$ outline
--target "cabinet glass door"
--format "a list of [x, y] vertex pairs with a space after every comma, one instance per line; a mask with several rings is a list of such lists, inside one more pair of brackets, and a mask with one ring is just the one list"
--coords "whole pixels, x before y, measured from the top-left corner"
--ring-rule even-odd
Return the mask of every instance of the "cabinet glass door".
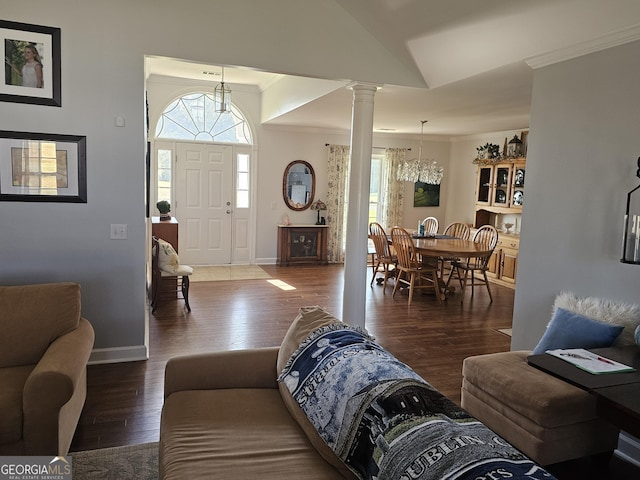
[[511, 170], [511, 166], [497, 166], [495, 170], [495, 192], [493, 202], [494, 205], [501, 206], [507, 206], [510, 200], [509, 198], [510, 176]]
[[492, 175], [493, 167], [480, 167], [478, 174], [478, 179], [477, 192], [476, 203], [481, 204], [490, 204], [491, 200], [491, 189]]
[[514, 175], [513, 190], [512, 207], [521, 208], [523, 205], [524, 199], [525, 173], [525, 167], [523, 166], [515, 165]]

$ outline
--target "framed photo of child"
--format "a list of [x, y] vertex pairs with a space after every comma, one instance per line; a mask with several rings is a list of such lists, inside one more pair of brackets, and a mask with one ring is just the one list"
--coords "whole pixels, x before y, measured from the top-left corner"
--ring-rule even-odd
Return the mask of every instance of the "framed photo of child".
[[0, 20], [0, 47], [3, 51], [4, 63], [4, 74], [0, 82], [0, 101], [57, 106], [61, 106], [61, 68], [60, 64], [61, 50], [61, 32], [59, 28], [43, 26]]

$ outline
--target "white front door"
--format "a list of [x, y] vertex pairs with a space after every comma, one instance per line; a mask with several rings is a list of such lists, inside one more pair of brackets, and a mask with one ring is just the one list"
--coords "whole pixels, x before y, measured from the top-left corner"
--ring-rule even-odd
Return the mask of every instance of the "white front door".
[[232, 218], [234, 201], [232, 147], [223, 145], [213, 145], [193, 143], [176, 143], [176, 170], [175, 215], [179, 220], [179, 253], [181, 263], [191, 265], [231, 264], [232, 252]]

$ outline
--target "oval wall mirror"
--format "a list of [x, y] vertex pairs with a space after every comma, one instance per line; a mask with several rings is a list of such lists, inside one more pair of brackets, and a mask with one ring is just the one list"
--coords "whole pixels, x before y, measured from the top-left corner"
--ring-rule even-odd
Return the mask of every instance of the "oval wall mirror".
[[314, 199], [315, 189], [315, 174], [313, 168], [308, 162], [301, 160], [294, 160], [286, 168], [283, 177], [283, 198], [286, 205], [292, 210], [301, 211], [309, 208]]

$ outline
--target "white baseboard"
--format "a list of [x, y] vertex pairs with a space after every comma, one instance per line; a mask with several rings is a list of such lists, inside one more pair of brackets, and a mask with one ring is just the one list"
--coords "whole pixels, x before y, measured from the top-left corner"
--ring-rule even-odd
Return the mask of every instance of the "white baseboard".
[[137, 345], [139, 346], [122, 347], [98, 349], [94, 349], [91, 354], [88, 363], [89, 365], [96, 364], [102, 364], [128, 362], [135, 361], [148, 360], [149, 356], [148, 346], [142, 345]]
[[625, 432], [621, 432], [619, 437], [618, 448], [615, 450], [614, 454], [625, 461], [634, 465], [640, 468], [640, 440], [630, 435]]
[[277, 259], [274, 257], [269, 257], [265, 258], [256, 258], [255, 260], [255, 264], [258, 265], [275, 265]]

